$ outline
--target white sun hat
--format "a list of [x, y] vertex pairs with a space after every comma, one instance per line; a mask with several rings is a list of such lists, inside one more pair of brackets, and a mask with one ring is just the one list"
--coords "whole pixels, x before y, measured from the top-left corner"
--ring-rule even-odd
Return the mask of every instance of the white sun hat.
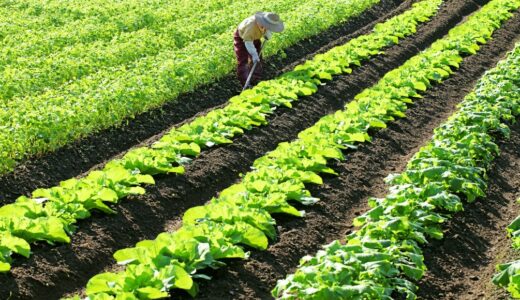
[[257, 12], [255, 15], [255, 19], [258, 23], [269, 30], [273, 32], [282, 32], [284, 29], [284, 24], [283, 22], [280, 18], [278, 14], [270, 12]]

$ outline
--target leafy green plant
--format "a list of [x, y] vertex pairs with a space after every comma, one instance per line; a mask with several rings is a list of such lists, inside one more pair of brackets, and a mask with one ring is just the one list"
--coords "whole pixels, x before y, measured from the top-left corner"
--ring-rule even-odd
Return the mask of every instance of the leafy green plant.
[[497, 268], [498, 273], [494, 275], [492, 281], [495, 285], [503, 287], [507, 289], [513, 299], [520, 299], [520, 260], [517, 260], [512, 262], [497, 265], [496, 270]]
[[[0, 234], [29, 240], [29, 236], [25, 234], [24, 227], [49, 222], [47, 218], [52, 218], [53, 226], [68, 234], [72, 234], [77, 220], [88, 218], [92, 210], [113, 213], [109, 205], [114, 204], [130, 194], [143, 194], [145, 191], [141, 185], [154, 183], [151, 175], [170, 173], [184, 173], [184, 165], [200, 154], [201, 150], [215, 145], [231, 143], [233, 137], [256, 126], [267, 124], [266, 115], [280, 105], [288, 106], [300, 96], [315, 93], [323, 73], [337, 71], [332, 67], [316, 72], [318, 66], [337, 66], [336, 58], [348, 72], [351, 66], [359, 63], [398, 39], [389, 38], [392, 32], [396, 37], [413, 33], [417, 23], [434, 15], [442, 0], [418, 2], [412, 9], [381, 24], [373, 33], [350, 41], [339, 51], [334, 49], [316, 58], [321, 64], [306, 64], [276, 79], [264, 82], [255, 87], [230, 100], [230, 104], [171, 131], [150, 147], [142, 147], [131, 150], [120, 159], [109, 162], [102, 170], [93, 172], [81, 179], [72, 179], [62, 182], [59, 187], [35, 190], [29, 199], [21, 196], [15, 203], [2, 207], [0, 211], [25, 211], [26, 202], [31, 202], [31, 212], [14, 214], [6, 220], [16, 225], [0, 230]], [[295, 190], [288, 196], [309, 204], [314, 201], [307, 192], [297, 191], [308, 180], [317, 182], [320, 178], [308, 172], [298, 173], [293, 172], [295, 177], [292, 185], [287, 182], [278, 187], [281, 193], [286, 189]], [[279, 198], [272, 199], [267, 202], [258, 197], [262, 204], [271, 206], [277, 212], [284, 212], [296, 215], [301, 214], [285, 202], [281, 194]], [[44, 225], [30, 233], [34, 240], [43, 240], [49, 243], [70, 241], [60, 236], [60, 240], [55, 239], [55, 234], [48, 236]], [[9, 248], [0, 257], [0, 261], [7, 265], [11, 260], [12, 253], [26, 254], [28, 247], [25, 243], [23, 251]], [[342, 135], [341, 139], [352, 142], [361, 141], [370, 137], [360, 131]], [[330, 147], [316, 150], [323, 158], [332, 155], [341, 156], [340, 152]], [[317, 164], [311, 171], [330, 171], [322, 165]], [[377, 127], [378, 121], [372, 120], [369, 125]], [[390, 31], [397, 24], [400, 31]], [[325, 151], [322, 155], [319, 151]]]
[[[158, 290], [157, 297], [166, 297], [166, 292], [172, 288], [168, 284], [158, 285], [155, 278], [141, 280], [139, 286], [128, 285], [136, 275], [133, 269], [152, 269], [156, 275], [161, 272], [163, 262], [167, 265], [174, 260], [186, 265], [185, 270], [192, 278], [209, 278], [200, 272], [208, 267], [220, 267], [224, 263], [200, 258], [200, 251], [175, 252], [168, 249], [180, 247], [195, 237], [197, 241], [209, 244], [209, 252], [219, 253], [221, 245], [212, 240], [227, 241], [241, 249], [244, 244], [257, 249], [265, 249], [269, 239], [274, 239], [276, 235], [272, 214], [280, 212], [303, 217], [304, 213], [290, 204], [295, 201], [308, 206], [319, 201], [306, 189], [306, 184], [322, 184], [321, 173], [335, 174], [334, 170], [327, 166], [327, 162], [332, 159], [345, 160], [341, 150], [354, 147], [361, 142], [370, 141], [369, 128], [381, 128], [395, 117], [403, 117], [411, 97], [418, 98], [423, 87], [413, 82], [422, 82], [428, 87], [430, 83], [424, 76], [435, 74], [437, 69], [443, 69], [460, 61], [462, 51], [443, 41], [457, 42], [461, 47], [470, 46], [469, 42], [459, 43], [469, 36], [473, 36], [473, 43], [478, 43], [480, 29], [473, 24], [482, 23], [495, 28], [509, 16], [494, 13], [504, 10], [512, 10], [512, 6], [498, 0], [494, 0], [460, 26], [466, 28], [466, 35], [456, 37], [451, 35], [438, 42], [440, 46], [435, 46], [408, 61], [401, 67], [389, 73], [377, 84], [361, 93], [345, 109], [323, 118], [313, 126], [301, 132], [296, 140], [279, 144], [275, 150], [256, 160], [251, 171], [244, 175], [241, 181], [224, 190], [206, 205], [192, 208], [185, 212], [181, 229], [171, 233], [162, 233], [154, 241], [144, 241], [131, 248], [120, 250], [114, 256], [119, 263], [126, 266], [125, 271], [104, 273], [94, 276], [87, 285], [86, 293], [90, 299], [113, 299], [122, 295], [147, 299], [138, 290], [144, 287], [152, 287]], [[405, 184], [407, 194], [398, 198], [403, 201], [410, 201], [410, 212], [417, 213], [418, 220], [397, 215], [386, 223], [385, 214], [376, 206], [380, 203], [374, 199], [374, 211], [358, 220], [359, 224], [370, 223], [369, 218], [382, 220], [370, 233], [389, 236], [379, 239], [364, 240], [361, 235], [346, 247], [337, 243], [329, 248], [336, 256], [323, 265], [328, 272], [340, 267], [341, 258], [356, 262], [343, 268], [347, 272], [362, 272], [364, 280], [353, 286], [340, 286], [338, 282], [348, 281], [352, 277], [347, 273], [312, 273], [312, 266], [305, 266], [302, 272], [323, 283], [332, 282], [332, 288], [327, 290], [288, 279], [292, 285], [283, 284], [275, 291], [275, 295], [291, 286], [288, 298], [306, 298], [316, 293], [316, 299], [339, 297], [354, 297], [364, 290], [375, 299], [388, 299], [393, 287], [412, 296], [413, 284], [409, 280], [395, 276], [403, 272], [407, 276], [417, 279], [421, 276], [424, 268], [418, 245], [426, 237], [415, 226], [427, 225], [425, 233], [436, 237], [440, 234], [436, 226], [442, 219], [437, 215], [429, 216], [434, 203], [453, 210], [460, 209], [460, 197], [441, 192], [445, 181], [432, 183], [425, 189], [412, 189], [410, 184]], [[240, 230], [227, 233], [222, 236], [200, 230], [218, 224], [222, 226], [245, 226]], [[423, 196], [431, 197], [431, 206], [426, 206], [412, 201]], [[446, 179], [447, 184], [454, 178], [466, 176], [465, 169], [460, 168], [460, 173]], [[198, 290], [194, 281], [191, 287], [182, 288], [193, 294]], [[396, 214], [407, 210], [407, 206], [395, 205]], [[385, 280], [388, 286], [377, 285], [378, 280]], [[475, 152], [473, 148], [461, 152], [467, 154]], [[468, 141], [470, 145], [481, 145], [476, 141]], [[459, 141], [459, 138], [449, 137], [448, 141]], [[397, 242], [401, 236], [412, 238]], [[164, 241], [182, 236], [181, 240]], [[492, 116], [502, 109], [489, 112]], [[477, 132], [483, 128], [474, 128], [472, 132]], [[234, 253], [244, 253], [232, 248]], [[337, 254], [338, 248], [345, 252]], [[199, 265], [201, 261], [211, 263]], [[475, 172], [482, 170], [475, 167]]]

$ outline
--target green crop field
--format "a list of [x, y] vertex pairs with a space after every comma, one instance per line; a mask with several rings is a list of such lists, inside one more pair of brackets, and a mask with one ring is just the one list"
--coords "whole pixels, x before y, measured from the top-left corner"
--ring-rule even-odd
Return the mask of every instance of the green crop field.
[[[118, 1], [0, 0], [0, 193], [0, 299], [128, 300], [133, 299], [497, 299], [520, 298], [520, 225], [518, 209], [520, 185], [520, 0], [385, 0], [247, 1], [122, 0]], [[236, 62], [232, 36], [240, 21], [258, 11], [274, 11], [283, 19], [286, 29], [270, 38], [263, 52], [264, 76], [249, 89], [241, 90], [235, 75]]]

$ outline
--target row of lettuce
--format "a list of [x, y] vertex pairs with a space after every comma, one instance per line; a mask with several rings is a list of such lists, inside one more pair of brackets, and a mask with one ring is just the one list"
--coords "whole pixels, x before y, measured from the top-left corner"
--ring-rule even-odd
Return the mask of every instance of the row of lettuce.
[[[26, 257], [30, 256], [30, 243], [37, 241], [45, 241], [49, 243], [69, 243], [77, 221], [90, 217], [92, 210], [115, 213], [109, 205], [116, 203], [127, 196], [146, 193], [142, 185], [155, 183], [152, 175], [168, 173], [183, 173], [185, 164], [198, 155], [202, 149], [220, 144], [231, 143], [232, 137], [252, 128], [267, 123], [266, 118], [279, 105], [289, 106], [300, 96], [315, 93], [320, 83], [330, 79], [334, 75], [350, 72], [352, 67], [381, 52], [383, 48], [398, 42], [399, 38], [413, 34], [418, 23], [426, 21], [437, 12], [442, 0], [426, 1], [415, 4], [413, 8], [377, 26], [372, 33], [354, 39], [345, 44], [320, 55], [276, 79], [264, 82], [232, 99], [226, 107], [214, 111], [168, 133], [150, 147], [137, 148], [130, 151], [121, 158], [110, 162], [101, 170], [93, 171], [83, 178], [65, 180], [55, 187], [35, 190], [30, 197], [20, 196], [14, 203], [0, 207], [0, 271], [5, 272], [10, 270], [11, 256], [15, 253]], [[359, 139], [358, 135], [353, 135], [354, 140]]]
[[[500, 264], [496, 266], [498, 273], [493, 276], [492, 282], [497, 286], [505, 288], [510, 294], [512, 298], [516, 299], [520, 299], [520, 260], [516, 260], [511, 262]], [[513, 247], [516, 251], [520, 250], [520, 215], [508, 226], [507, 231], [511, 238], [513, 243]], [[520, 60], [516, 62], [520, 64]], [[517, 72], [520, 71], [517, 67]], [[520, 202], [520, 197], [517, 201]], [[520, 92], [518, 89], [516, 93]]]
[[[92, 41], [81, 42], [82, 38], [70, 46], [64, 46], [62, 51], [45, 50], [50, 45], [67, 43], [66, 32], [58, 29], [54, 40], [45, 32], [41, 35], [42, 48], [29, 46], [29, 51], [37, 56], [24, 55], [24, 50], [8, 65], [1, 67], [0, 81], [7, 83], [0, 85], [0, 163], [1, 172], [8, 172], [21, 160], [34, 155], [51, 151], [96, 131], [120, 124], [126, 119], [175, 99], [179, 94], [191, 91], [201, 85], [213, 82], [232, 71], [236, 63], [231, 49], [233, 32], [239, 22], [254, 10], [271, 10], [279, 12], [288, 25], [281, 38], [274, 37], [264, 52], [264, 56], [271, 56], [307, 37], [314, 35], [334, 25], [357, 16], [381, 0], [351, 0], [336, 2], [326, 0], [300, 1], [296, 4], [289, 0], [262, 2], [248, 0], [239, 2], [212, 0], [199, 3], [213, 2], [216, 6], [194, 5], [189, 0], [182, 3], [186, 10], [179, 15], [168, 15], [168, 10], [159, 9], [157, 19], [172, 18], [170, 32], [167, 25], [154, 27], [155, 14], [150, 10], [144, 15], [142, 29], [118, 33], [113, 38], [96, 40], [97, 34], [104, 34], [105, 30], [94, 30], [89, 27], [77, 26], [78, 35], [93, 35]], [[12, 47], [3, 47], [0, 52], [8, 56], [24, 45], [16, 40]], [[110, 37], [120, 24], [116, 19], [115, 24], [101, 26], [107, 29], [106, 37]], [[49, 53], [38, 56], [40, 51]]]
[[[474, 89], [459, 106], [459, 110], [445, 123], [436, 129], [431, 141], [413, 156], [403, 173], [391, 175], [387, 178], [390, 192], [386, 197], [369, 199], [370, 210], [356, 219], [353, 224], [361, 228], [346, 237], [346, 244], [335, 241], [326, 246], [315, 255], [304, 257], [295, 273], [278, 282], [272, 294], [279, 299], [405, 299], [415, 299], [416, 286], [414, 282], [421, 279], [426, 269], [421, 247], [427, 243], [427, 239], [439, 239], [443, 237], [442, 225], [452, 214], [463, 210], [463, 199], [469, 202], [485, 195], [487, 175], [486, 170], [500, 151], [495, 141], [499, 136], [509, 137], [509, 129], [507, 123], [516, 121], [520, 113], [520, 83], [517, 78], [520, 73], [520, 43], [495, 69], [486, 73]], [[515, 262], [500, 266], [501, 273], [495, 277], [495, 282], [508, 288], [514, 297], [519, 298], [520, 262]], [[520, 247], [520, 218], [510, 226], [516, 248]]]
[[[209, 268], [218, 268], [224, 265], [223, 259], [248, 257], [245, 246], [257, 249], [266, 249], [269, 241], [276, 238], [275, 221], [271, 214], [280, 213], [303, 217], [305, 211], [298, 211], [290, 202], [310, 205], [319, 201], [306, 189], [306, 184], [322, 184], [321, 174], [337, 174], [326, 163], [332, 159], [345, 160], [342, 149], [355, 148], [357, 144], [371, 139], [369, 133], [375, 129], [382, 128], [396, 117], [403, 117], [412, 98], [420, 98], [420, 92], [428, 89], [435, 82], [440, 82], [449, 76], [462, 60], [462, 55], [474, 54], [479, 48], [478, 44], [489, 40], [493, 31], [513, 15], [508, 12], [520, 7], [520, 2], [513, 3], [503, 0], [493, 0], [462, 24], [451, 30], [448, 36], [434, 43], [431, 48], [412, 58], [398, 68], [388, 73], [374, 86], [360, 93], [342, 110], [324, 117], [313, 126], [301, 132], [296, 140], [279, 144], [275, 150], [256, 160], [251, 171], [245, 174], [240, 182], [222, 191], [206, 205], [194, 207], [185, 212], [182, 225], [178, 230], [159, 234], [156, 239], [139, 242], [135, 247], [117, 251], [113, 256], [125, 270], [98, 274], [88, 281], [85, 292], [89, 299], [154, 299], [168, 297], [170, 289], [182, 289], [193, 295], [197, 294], [198, 286], [194, 279], [211, 279], [202, 270]], [[482, 194], [482, 188], [456, 173], [444, 174], [459, 191], [467, 193], [469, 198]], [[370, 288], [366, 281], [337, 293], [317, 294], [316, 299], [342, 298], [354, 299], [355, 292]], [[311, 285], [307, 290], [301, 286], [288, 286], [287, 295], [294, 293], [293, 299], [302, 299], [320, 291]], [[376, 264], [367, 263], [363, 279], [373, 274], [397, 274], [392, 268], [384, 268], [378, 273]], [[397, 261], [406, 272], [415, 275], [423, 270], [415, 267], [406, 257]], [[453, 204], [453, 210], [460, 209], [457, 196], [440, 193], [435, 199]], [[413, 290], [409, 282], [396, 277], [392, 282], [402, 291]], [[366, 245], [381, 249], [391, 246], [391, 241], [377, 241], [371, 244], [368, 240]], [[336, 288], [338, 280], [348, 280], [350, 274], [337, 278], [323, 274], [321, 280], [331, 280]], [[356, 253], [361, 261], [385, 255]], [[375, 289], [371, 296], [376, 299], [389, 293], [385, 290]], [[360, 263], [344, 268], [355, 274], [364, 265]], [[456, 168], [460, 172], [481, 171], [476, 167], [461, 167]], [[397, 218], [395, 223], [390, 221], [387, 228], [402, 228]], [[422, 263], [418, 254], [406, 252], [413, 258], [412, 262]], [[333, 260], [324, 268], [329, 271], [339, 262]], [[431, 185], [430, 194], [443, 187]], [[429, 233], [439, 235], [438, 227], [434, 227]], [[403, 176], [392, 179], [406, 181], [408, 177]], [[434, 223], [437, 216], [425, 218]], [[415, 249], [413, 243], [403, 250]], [[407, 206], [399, 206], [399, 210], [407, 211]], [[492, 153], [486, 152], [485, 158], [490, 159]], [[447, 168], [439, 160], [439, 168]], [[281, 287], [275, 293], [287, 290]], [[352, 251], [362, 250], [352, 246]], [[309, 270], [302, 267], [304, 275]], [[374, 213], [368, 216], [378, 216]]]

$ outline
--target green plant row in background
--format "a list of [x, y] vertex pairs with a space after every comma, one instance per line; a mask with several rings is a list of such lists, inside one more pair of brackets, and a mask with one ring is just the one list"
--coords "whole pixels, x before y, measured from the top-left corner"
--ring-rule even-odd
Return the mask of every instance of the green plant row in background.
[[139, 185], [155, 183], [150, 175], [162, 173], [184, 173], [183, 165], [200, 153], [201, 149], [224, 143], [230, 143], [233, 136], [251, 128], [266, 123], [265, 115], [272, 112], [277, 105], [288, 105], [300, 95], [308, 95], [314, 93], [321, 81], [331, 79], [333, 75], [343, 72], [350, 72], [350, 67], [356, 65], [376, 54], [380, 53], [381, 49], [398, 41], [399, 37], [409, 36], [413, 33], [418, 22], [423, 22], [435, 14], [442, 0], [430, 1], [426, 0], [416, 4], [414, 8], [381, 24], [377, 25], [373, 33], [355, 39], [324, 54], [320, 55], [279, 78], [262, 83], [256, 87], [232, 99], [230, 104], [222, 109], [215, 110], [167, 134], [151, 147], [144, 147], [131, 150], [121, 159], [110, 162], [102, 170], [93, 172], [81, 179], [72, 179], [62, 182], [60, 186], [47, 189], [39, 189], [33, 192], [30, 199], [24, 196], [17, 199], [15, 203], [0, 208], [0, 219], [11, 224], [3, 229], [0, 225], [0, 233], [5, 232], [6, 236], [24, 240], [23, 246], [2, 253], [0, 260], [3, 264], [1, 271], [9, 271], [10, 256], [13, 252], [26, 256], [30, 253], [29, 243], [39, 240], [50, 242], [69, 242], [68, 234], [72, 234], [76, 220], [88, 218], [94, 209], [109, 213], [113, 212], [106, 203], [115, 203], [130, 194], [141, 194], [146, 191]]
[[[504, 288], [509, 292], [511, 297], [515, 299], [520, 299], [520, 260], [516, 260], [508, 263], [500, 264], [496, 266], [498, 273], [494, 275], [492, 282], [496, 285]], [[520, 250], [520, 215], [507, 227], [507, 231], [513, 242], [513, 247], [516, 251]], [[509, 64], [511, 74], [520, 74], [520, 44], [517, 48], [517, 52], [516, 57], [512, 57], [510, 58], [513, 62]], [[520, 97], [520, 84], [517, 83], [516, 85], [512, 85], [513, 89], [513, 92], [516, 92], [517, 98]], [[520, 203], [520, 198], [516, 201]], [[514, 90], [515, 86], [517, 90]]]
[[171, 233], [162, 233], [154, 240], [144, 240], [134, 247], [120, 250], [113, 254], [118, 263], [126, 266], [125, 271], [103, 273], [95, 276], [87, 283], [86, 292], [89, 299], [113, 299], [118, 296], [130, 299], [144, 299], [168, 297], [168, 290], [176, 288], [186, 290], [193, 295], [198, 291], [194, 278], [209, 278], [198, 271], [208, 268], [217, 268], [223, 266], [222, 258], [246, 258], [248, 254], [244, 251], [243, 245], [259, 249], [267, 249], [268, 241], [276, 238], [275, 221], [270, 214], [281, 213], [302, 217], [305, 213], [298, 210], [288, 202], [295, 201], [305, 205], [314, 204], [317, 200], [306, 188], [305, 184], [322, 184], [321, 173], [336, 174], [327, 164], [330, 159], [344, 160], [342, 149], [355, 148], [357, 143], [370, 141], [369, 129], [383, 128], [396, 117], [403, 117], [411, 97], [419, 98], [418, 92], [426, 90], [431, 85], [431, 81], [441, 81], [450, 76], [454, 67], [462, 60], [461, 53], [472, 54], [478, 49], [477, 41], [485, 41], [489, 39], [494, 27], [511, 16], [504, 1], [495, 1], [460, 26], [452, 30], [448, 37], [438, 42], [429, 50], [409, 60], [401, 67], [390, 72], [377, 84], [359, 94], [345, 109], [323, 118], [314, 125], [300, 133], [295, 141], [282, 143], [273, 151], [255, 161], [251, 172], [245, 174], [240, 182], [222, 191], [218, 197], [211, 200], [208, 205], [193, 207], [185, 212], [181, 229]]
[[[415, 299], [416, 286], [414, 282], [420, 280], [426, 270], [421, 246], [427, 243], [427, 238], [440, 239], [444, 236], [441, 226], [452, 214], [463, 210], [462, 197], [469, 202], [485, 195], [487, 174], [486, 169], [500, 150], [493, 140], [497, 132], [509, 137], [509, 128], [503, 121], [513, 122], [520, 114], [520, 83], [517, 78], [520, 71], [520, 43], [506, 60], [484, 75], [473, 92], [469, 94], [459, 106], [459, 111], [435, 131], [432, 141], [420, 149], [410, 161], [404, 173], [388, 176], [387, 181], [390, 186], [390, 193], [383, 199], [369, 199], [370, 210], [354, 220], [354, 226], [361, 226], [357, 231], [347, 236], [346, 244], [335, 241], [313, 256], [304, 257], [295, 273], [278, 282], [272, 294], [279, 299], [393, 299], [400, 293], [399, 299]], [[498, 12], [492, 6], [501, 6], [508, 1], [492, 1], [490, 5], [484, 8], [480, 16], [467, 23], [468, 36], [475, 38], [480, 26], [486, 31], [498, 25], [498, 20], [485, 18]], [[504, 283], [513, 275], [518, 282], [518, 264], [514, 274], [500, 274], [499, 282]]]
[[[23, 56], [18, 45], [3, 51], [15, 60], [9, 65], [3, 66], [3, 70], [0, 74], [0, 80], [3, 84], [0, 90], [0, 98], [6, 102], [16, 96], [28, 99], [37, 95], [40, 91], [54, 89], [60, 90], [62, 84], [72, 80], [77, 81], [81, 78], [97, 71], [101, 77], [114, 68], [119, 69], [132, 69], [139, 62], [139, 58], [158, 55], [162, 51], [180, 51], [185, 47], [199, 43], [204, 39], [212, 39], [236, 26], [236, 20], [249, 12], [254, 4], [254, 0], [248, 0], [220, 7], [210, 1], [188, 6], [190, 11], [184, 11], [185, 16], [179, 19], [172, 11], [173, 3], [155, 11], [153, 15], [147, 15], [148, 23], [137, 23], [144, 28], [120, 33], [116, 37], [108, 41], [100, 40], [87, 43], [76, 43], [61, 50], [50, 53], [41, 49], [33, 51], [31, 55]], [[271, 5], [269, 8], [283, 14], [290, 9], [295, 9], [294, 3], [284, 0]], [[208, 24], [195, 26], [194, 17], [198, 20], [208, 20]], [[104, 30], [95, 30], [89, 31], [98, 34], [111, 28], [101, 25]], [[307, 2], [302, 2], [298, 6], [308, 6]], [[44, 35], [41, 39], [48, 40], [48, 35]], [[146, 13], [136, 12], [140, 16]], [[114, 34], [110, 30], [107, 35]], [[114, 24], [115, 28], [122, 26]], [[56, 48], [56, 43], [51, 45]], [[208, 3], [213, 5], [208, 7]]]
[[11, 7], [4, 7], [3, 10], [11, 13], [0, 15], [0, 21], [7, 25], [0, 28], [0, 35], [6, 48], [2, 49], [0, 56], [0, 68], [6, 64], [16, 63], [20, 58], [37, 57], [54, 53], [79, 44], [86, 44], [98, 41], [110, 42], [113, 38], [117, 40], [118, 34], [135, 32], [144, 29], [157, 30], [173, 21], [195, 18], [194, 12], [219, 11], [228, 7], [233, 2], [224, 0], [217, 0], [198, 2], [183, 0], [172, 1], [158, 0], [142, 1], [126, 0], [118, 2], [95, 1], [83, 2], [75, 0], [71, 1], [53, 1], [44, 5], [37, 3], [33, 5], [19, 4], [18, 11]]
[[[17, 161], [38, 154], [54, 150], [70, 142], [102, 129], [119, 124], [126, 119], [175, 99], [180, 93], [189, 92], [202, 84], [209, 83], [231, 72], [235, 66], [235, 58], [231, 49], [233, 28], [230, 27], [221, 33], [216, 32], [209, 38], [187, 44], [181, 49], [165, 49], [152, 56], [146, 56], [136, 60], [128, 68], [124, 65], [107, 68], [62, 85], [59, 89], [52, 89], [38, 94], [12, 98], [11, 101], [2, 101], [0, 112], [0, 166], [4, 172], [13, 168]], [[333, 25], [358, 15], [380, 0], [347, 0], [339, 3], [325, 0], [315, 0], [295, 7], [294, 3], [276, 1], [272, 5], [259, 3], [258, 9], [269, 9], [274, 6], [285, 13], [281, 14], [284, 20], [289, 24], [283, 34], [283, 38], [274, 37], [263, 55], [270, 56], [303, 39], [318, 33]], [[228, 12], [237, 23], [249, 14], [243, 10]], [[203, 20], [194, 20], [191, 28], [201, 28]], [[211, 25], [213, 21], [209, 18], [204, 21]], [[211, 31], [213, 27], [208, 25], [205, 30]]]

